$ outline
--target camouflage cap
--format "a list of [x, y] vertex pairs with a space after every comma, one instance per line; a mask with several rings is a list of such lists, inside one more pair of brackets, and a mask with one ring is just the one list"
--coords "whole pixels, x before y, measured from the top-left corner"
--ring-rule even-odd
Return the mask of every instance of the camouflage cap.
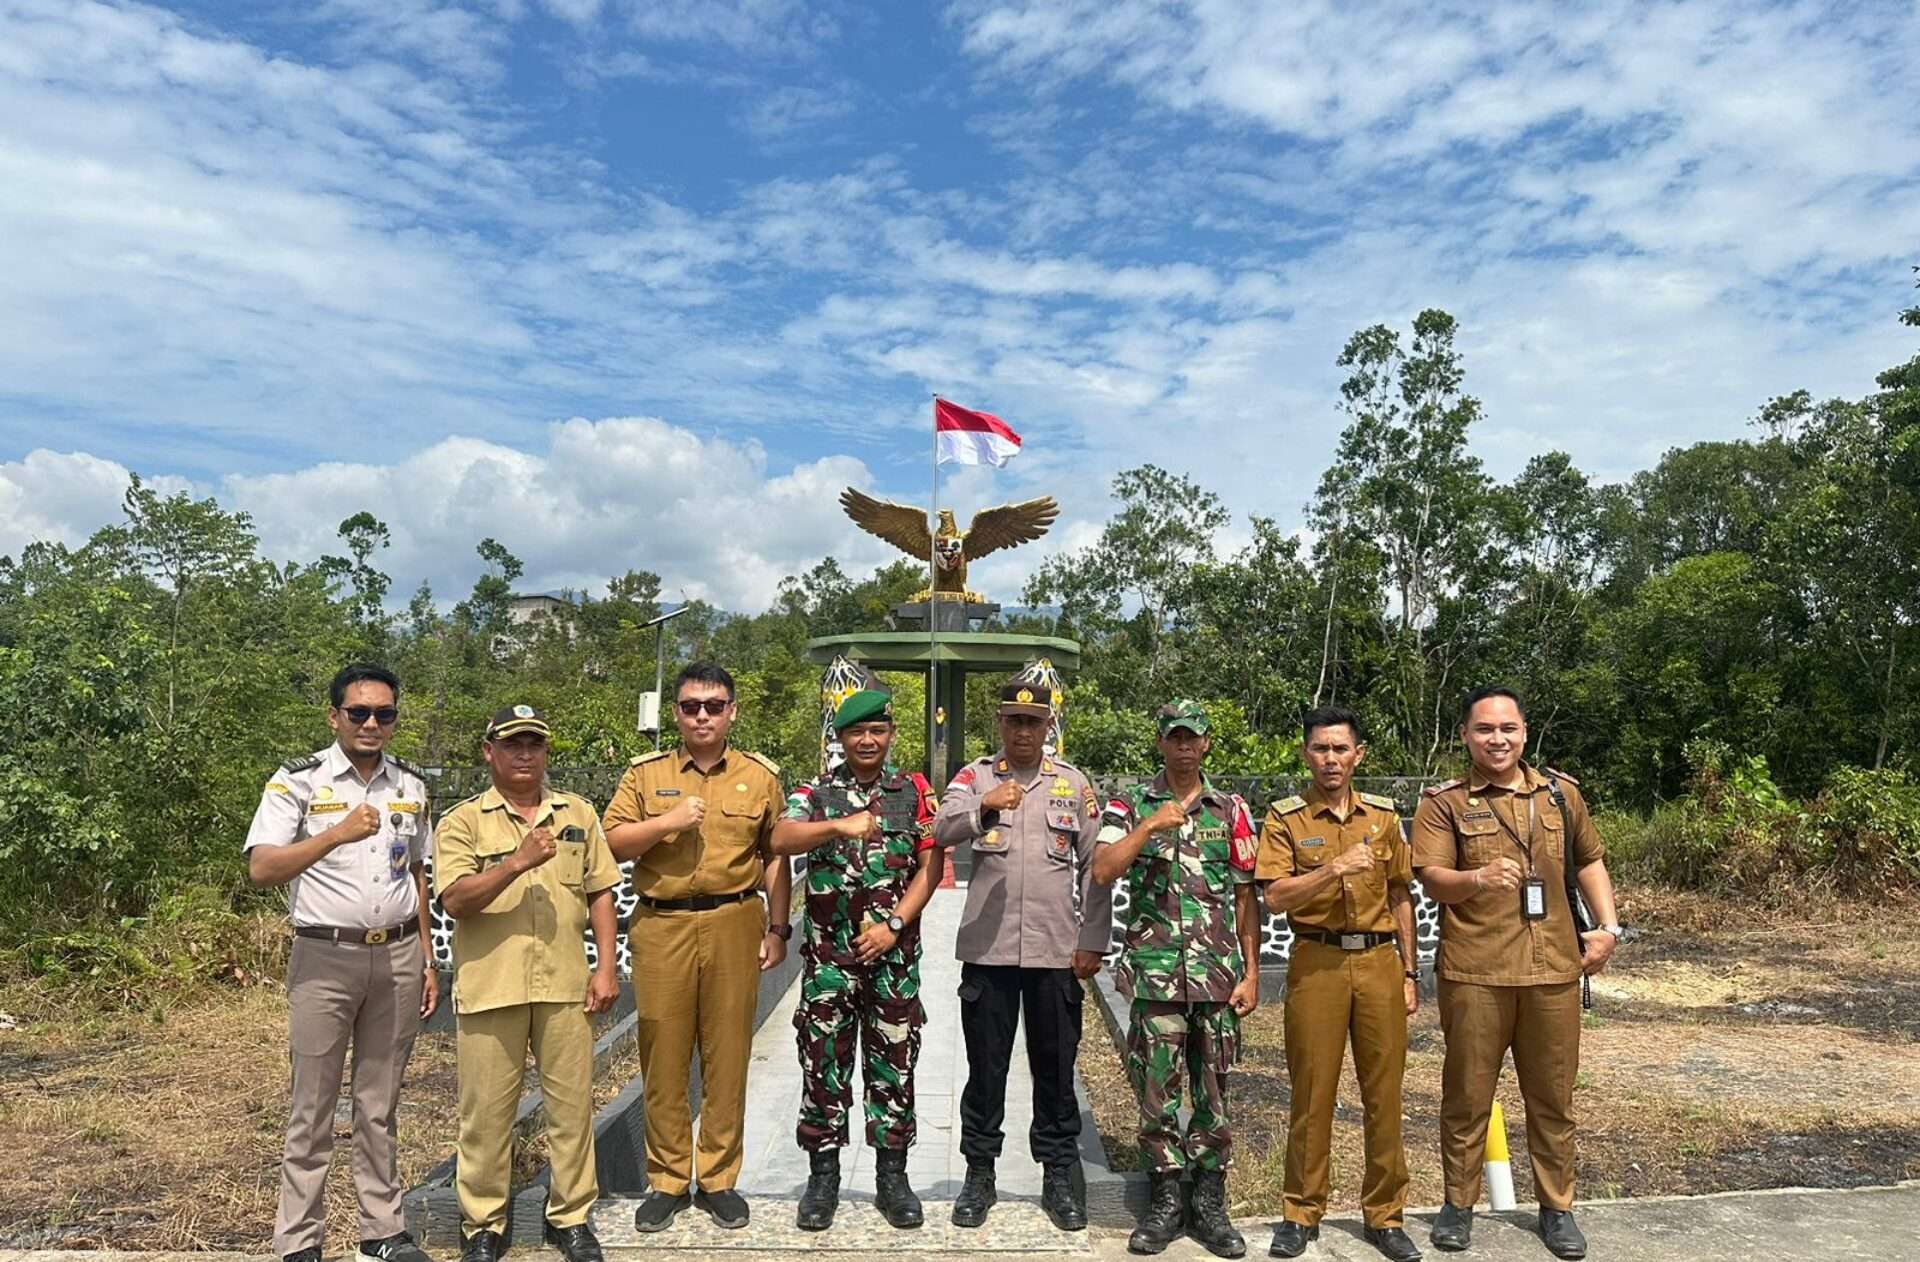
[[891, 695], [885, 691], [874, 689], [861, 689], [849, 695], [840, 703], [835, 712], [833, 725], [836, 732], [858, 723], [875, 720], [892, 721]]
[[1210, 724], [1204, 708], [1196, 700], [1180, 699], [1169, 703], [1160, 708], [1156, 716], [1159, 735], [1164, 736], [1176, 728], [1184, 728], [1199, 736], [1207, 734]]

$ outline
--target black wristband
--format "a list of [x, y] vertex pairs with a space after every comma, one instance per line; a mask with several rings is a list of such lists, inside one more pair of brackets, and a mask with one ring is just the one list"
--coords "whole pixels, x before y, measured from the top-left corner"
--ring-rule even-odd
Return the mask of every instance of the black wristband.
[[790, 940], [793, 932], [793, 926], [788, 922], [787, 924], [769, 925], [767, 932], [785, 941]]

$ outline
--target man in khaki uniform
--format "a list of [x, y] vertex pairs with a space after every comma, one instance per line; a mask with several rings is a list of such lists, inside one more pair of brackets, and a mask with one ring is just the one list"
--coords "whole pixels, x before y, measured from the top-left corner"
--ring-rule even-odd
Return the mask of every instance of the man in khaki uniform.
[[[639, 900], [629, 926], [629, 948], [645, 983], [636, 986], [637, 1038], [644, 1088], [648, 1191], [636, 1211], [637, 1230], [662, 1231], [687, 1204], [697, 1171], [700, 1206], [723, 1228], [745, 1227], [750, 1211], [735, 1187], [742, 1166], [746, 1086], [760, 973], [783, 960], [790, 928], [790, 867], [771, 853], [771, 832], [784, 811], [785, 795], [777, 765], [764, 757], [730, 748], [726, 739], [736, 712], [732, 676], [716, 664], [685, 667], [675, 682], [675, 716], [682, 747], [638, 757], [625, 773], [605, 813], [604, 824], [615, 857], [633, 862], [629, 881]], [[702, 1101], [697, 1164], [687, 1087], [696, 1038], [701, 1062]], [[765, 909], [758, 896], [763, 884], [769, 896]]]
[[[512, 1125], [530, 1049], [539, 1068], [551, 1162], [544, 1237], [571, 1262], [601, 1262], [601, 1247], [586, 1219], [598, 1194], [592, 1126], [592, 1035], [587, 1015], [607, 1010], [617, 997], [615, 888], [621, 878], [590, 801], [546, 786], [548, 724], [535, 708], [519, 704], [494, 714], [482, 745], [493, 787], [449, 810], [440, 823], [434, 881], [443, 907], [453, 919], [460, 1122], [456, 1183], [463, 1216], [464, 1262], [494, 1262], [503, 1248], [510, 1185]], [[583, 935], [590, 924], [598, 961], [589, 976]]]
[[[1427, 789], [1416, 811], [1411, 846], [1423, 887], [1442, 907], [1438, 994], [1445, 1047], [1440, 1141], [1447, 1200], [1431, 1231], [1435, 1247], [1451, 1251], [1470, 1246], [1473, 1207], [1480, 1195], [1487, 1126], [1501, 1062], [1510, 1047], [1526, 1109], [1526, 1125], [1543, 1241], [1560, 1259], [1584, 1258], [1586, 1244], [1570, 1212], [1574, 1194], [1574, 1122], [1571, 1110], [1580, 1039], [1581, 977], [1604, 968], [1621, 935], [1603, 849], [1575, 781], [1561, 773], [1536, 769], [1523, 760], [1528, 735], [1518, 695], [1504, 687], [1484, 687], [1466, 695], [1460, 733], [1472, 763], [1468, 777]], [[1564, 859], [1570, 834], [1580, 892], [1601, 926], [1577, 937], [1564, 882]]]
[[1417, 952], [1411, 895], [1412, 859], [1391, 798], [1353, 791], [1350, 779], [1365, 753], [1357, 714], [1339, 707], [1323, 707], [1304, 716], [1302, 752], [1314, 779], [1306, 794], [1274, 803], [1263, 826], [1256, 872], [1269, 910], [1287, 913], [1294, 937], [1288, 968], [1284, 1028], [1292, 1096], [1281, 1222], [1270, 1250], [1274, 1256], [1297, 1257], [1316, 1236], [1328, 1197], [1331, 1130], [1345, 1048], [1351, 1038], [1364, 1111], [1365, 1170], [1361, 1195], [1365, 1238], [1394, 1262], [1412, 1262], [1422, 1255], [1402, 1228], [1409, 1176], [1400, 1132], [1408, 1018], [1417, 1008]]
[[394, 1122], [403, 1074], [421, 1021], [438, 1005], [437, 976], [425, 951], [428, 912], [423, 865], [432, 843], [427, 787], [415, 767], [384, 753], [398, 717], [399, 680], [383, 668], [356, 664], [340, 671], [331, 683], [327, 716], [337, 740], [325, 749], [283, 765], [267, 782], [244, 844], [250, 877], [258, 886], [288, 885], [294, 940], [288, 968], [290, 1099], [274, 1250], [289, 1262], [319, 1262], [324, 1228], [323, 1195], [334, 1143], [335, 1112], [350, 1035], [353, 1055], [353, 1168], [361, 1228], [358, 1255], [367, 1262], [425, 1262], [425, 1256], [404, 1230]]

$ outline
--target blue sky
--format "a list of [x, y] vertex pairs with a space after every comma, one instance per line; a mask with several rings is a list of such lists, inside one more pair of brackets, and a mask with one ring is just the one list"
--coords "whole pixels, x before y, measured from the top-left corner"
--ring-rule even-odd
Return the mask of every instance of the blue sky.
[[[1556, 447], [1599, 478], [1620, 479], [1686, 440], [1740, 436], [1764, 399], [1797, 388], [1855, 396], [1913, 347], [1896, 321], [1920, 247], [1920, 7], [1910, 4], [1337, 5], [1119, 0], [963, 0], [924, 6], [745, 0], [327, 0], [301, 5], [0, 0], [0, 552], [40, 537], [74, 542], [113, 517], [129, 469], [251, 512], [274, 555], [312, 557], [363, 507], [393, 527], [396, 587], [464, 591], [489, 533], [527, 559], [529, 587], [593, 586], [632, 566], [660, 571], [673, 591], [756, 609], [780, 579], [830, 551], [857, 572], [887, 556], [832, 504], [840, 486], [923, 499], [929, 391], [1000, 413], [1029, 440], [1010, 470], [953, 479], [960, 509], [1046, 492], [1066, 509], [1046, 548], [1085, 542], [1107, 514], [1110, 475], [1147, 459], [1192, 475], [1247, 512], [1296, 524], [1341, 425], [1334, 357], [1354, 329], [1442, 305], [1462, 320], [1469, 389], [1487, 404], [1475, 447], [1499, 476]], [[983, 585], [1007, 599], [1031, 552], [983, 565]]]

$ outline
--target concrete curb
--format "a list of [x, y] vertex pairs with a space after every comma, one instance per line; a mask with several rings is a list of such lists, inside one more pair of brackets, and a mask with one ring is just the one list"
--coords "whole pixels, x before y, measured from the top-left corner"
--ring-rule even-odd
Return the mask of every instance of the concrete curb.
[[[644, 1189], [644, 1083], [636, 1076], [594, 1118], [596, 1170], [601, 1196], [638, 1196]], [[459, 1249], [462, 1245], [461, 1216], [454, 1180], [458, 1157], [450, 1155], [402, 1198], [406, 1228], [423, 1246]], [[507, 1245], [536, 1248], [543, 1243], [544, 1213], [551, 1171], [544, 1165], [530, 1182], [514, 1190], [508, 1205]], [[637, 1038], [637, 1014], [633, 1010], [631, 983], [625, 983], [616, 1012], [623, 1006], [627, 1014], [599, 1036], [594, 1045], [594, 1069], [597, 1076], [608, 1062]], [[761, 977], [753, 1028], [757, 1031], [801, 972], [799, 951], [790, 949], [781, 964]], [[524, 1092], [514, 1123], [515, 1136], [525, 1136], [544, 1123], [543, 1096], [536, 1086]], [[692, 1116], [698, 1117], [700, 1106], [698, 1057], [694, 1058], [689, 1075]]]

